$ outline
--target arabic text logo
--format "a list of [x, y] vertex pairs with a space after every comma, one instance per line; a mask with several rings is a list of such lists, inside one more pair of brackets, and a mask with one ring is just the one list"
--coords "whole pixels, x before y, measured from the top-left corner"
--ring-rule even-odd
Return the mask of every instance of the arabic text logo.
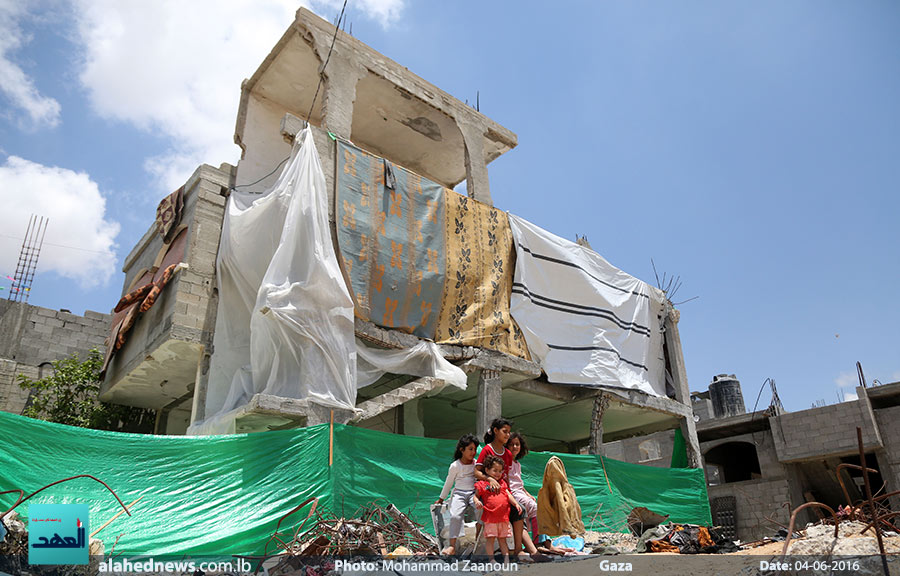
[[28, 511], [29, 563], [37, 565], [76, 565], [89, 563], [88, 521], [88, 506], [83, 504], [31, 504]]

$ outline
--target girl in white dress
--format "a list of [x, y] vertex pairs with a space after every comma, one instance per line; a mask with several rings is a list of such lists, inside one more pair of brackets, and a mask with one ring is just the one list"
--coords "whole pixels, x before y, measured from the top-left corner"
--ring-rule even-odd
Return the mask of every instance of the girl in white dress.
[[451, 555], [456, 553], [456, 540], [464, 534], [464, 518], [466, 510], [470, 508], [477, 513], [474, 500], [475, 492], [475, 480], [474, 471], [478, 442], [474, 435], [466, 434], [459, 439], [454, 455], [454, 460], [449, 468], [447, 478], [439, 498], [435, 504], [442, 504], [453, 487], [450, 502], [450, 515], [449, 536], [450, 546], [443, 550], [442, 553]]

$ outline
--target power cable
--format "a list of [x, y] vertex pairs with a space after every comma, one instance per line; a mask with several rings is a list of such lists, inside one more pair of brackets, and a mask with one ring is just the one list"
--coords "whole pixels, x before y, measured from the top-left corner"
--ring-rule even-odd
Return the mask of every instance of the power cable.
[[[64, 248], [81, 251], [107, 255], [110, 252], [93, 250], [72, 246], [59, 244], [47, 242], [44, 242], [44, 245]], [[24, 239], [10, 235], [4, 234], [0, 234], [0, 236], [7, 238], [13, 239], [18, 241], [22, 241]]]

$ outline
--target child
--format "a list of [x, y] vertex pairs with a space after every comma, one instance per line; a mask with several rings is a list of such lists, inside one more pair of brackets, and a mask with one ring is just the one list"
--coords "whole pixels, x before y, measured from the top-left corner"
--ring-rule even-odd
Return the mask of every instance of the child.
[[[493, 455], [487, 455], [483, 461], [483, 469], [494, 482], [480, 481], [475, 484], [476, 494], [475, 500], [477, 509], [482, 509], [482, 521], [484, 525], [485, 544], [486, 554], [491, 557], [494, 547], [494, 538], [498, 539], [498, 543], [505, 563], [509, 563], [509, 551], [506, 540], [510, 533], [510, 528], [508, 520], [511, 507], [515, 507], [521, 514], [521, 507], [509, 492], [507, 484], [503, 479], [504, 469], [503, 460]], [[491, 486], [495, 483], [500, 487], [499, 491], [493, 491]]]
[[444, 486], [436, 504], [441, 504], [450, 492], [451, 485], [453, 489], [449, 506], [450, 512], [449, 540], [451, 545], [444, 549], [441, 553], [451, 555], [456, 553], [456, 547], [457, 539], [464, 534], [464, 517], [466, 510], [470, 508], [475, 510], [474, 496], [475, 492], [474, 462], [478, 444], [476, 437], [470, 433], [459, 438], [454, 455], [454, 461], [450, 466]]
[[495, 481], [487, 475], [483, 469], [483, 462], [486, 457], [490, 455], [501, 458], [504, 464], [503, 474], [502, 479], [508, 483], [508, 469], [511, 465], [513, 461], [512, 455], [506, 451], [505, 446], [510, 436], [511, 426], [512, 423], [508, 420], [503, 418], [497, 418], [492, 421], [488, 430], [484, 436], [485, 445], [478, 457], [475, 464], [475, 476], [476, 480], [486, 481], [490, 483], [493, 491], [499, 490], [499, 483]]
[[506, 447], [514, 460], [508, 472], [508, 485], [512, 494], [524, 510], [524, 516], [536, 538], [537, 534], [536, 519], [537, 515], [537, 503], [535, 498], [525, 489], [521, 474], [521, 465], [519, 461], [529, 452], [525, 439], [520, 432], [513, 432], [509, 437]]
[[[497, 418], [491, 422], [488, 432], [485, 433], [484, 438], [486, 445], [482, 450], [475, 465], [475, 479], [491, 482], [491, 491], [499, 491], [499, 483], [487, 476], [482, 469], [482, 462], [489, 454], [501, 458], [504, 463], [503, 480], [508, 484], [508, 472], [513, 463], [513, 456], [506, 446], [511, 434], [511, 422], [504, 418]], [[522, 518], [517, 508], [511, 508], [509, 520], [512, 524], [515, 553], [520, 561], [526, 562], [530, 560], [526, 554], [519, 555], [524, 542], [525, 552], [532, 553], [538, 552], [530, 540], [523, 540], [524, 531]]]

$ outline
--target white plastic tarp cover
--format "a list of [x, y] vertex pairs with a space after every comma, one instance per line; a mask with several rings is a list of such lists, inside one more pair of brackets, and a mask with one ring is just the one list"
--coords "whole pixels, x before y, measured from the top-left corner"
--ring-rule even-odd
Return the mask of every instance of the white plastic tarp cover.
[[325, 406], [353, 410], [356, 396], [353, 303], [339, 269], [328, 226], [327, 194], [324, 176], [311, 132], [308, 128], [297, 136], [291, 159], [272, 189], [262, 195], [234, 190], [228, 201], [217, 264], [220, 297], [206, 405], [206, 416], [220, 415], [248, 402], [253, 394], [261, 393], [290, 398], [306, 398]]
[[664, 293], [616, 268], [591, 249], [554, 235], [510, 213], [509, 219], [516, 246], [516, 265], [511, 301], [511, 313], [522, 330], [531, 353], [539, 361], [550, 382], [564, 384], [615, 386], [636, 389], [655, 396], [665, 396], [662, 320]]
[[[308, 128], [298, 135], [289, 162], [273, 187], [262, 194], [233, 191], [228, 202], [217, 261], [219, 302], [205, 408], [206, 419], [190, 426], [190, 434], [212, 434], [235, 433], [235, 415], [257, 393], [312, 401], [325, 406], [354, 410], [357, 388], [372, 384], [386, 372], [438, 377], [457, 387], [466, 388], [466, 374], [445, 360], [434, 343], [425, 341], [407, 350], [386, 350], [370, 348], [355, 339], [352, 299], [343, 279], [333, 247], [328, 221], [326, 184], [311, 132]], [[359, 350], [359, 369], [357, 373], [357, 345]]]
[[358, 388], [362, 388], [375, 382], [386, 373], [403, 374], [418, 376], [429, 376], [441, 379], [447, 383], [463, 390], [467, 388], [467, 376], [462, 369], [448, 362], [441, 354], [438, 347], [434, 342], [423, 340], [411, 348], [398, 350], [379, 349], [366, 346], [362, 341], [357, 339], [357, 376]]

